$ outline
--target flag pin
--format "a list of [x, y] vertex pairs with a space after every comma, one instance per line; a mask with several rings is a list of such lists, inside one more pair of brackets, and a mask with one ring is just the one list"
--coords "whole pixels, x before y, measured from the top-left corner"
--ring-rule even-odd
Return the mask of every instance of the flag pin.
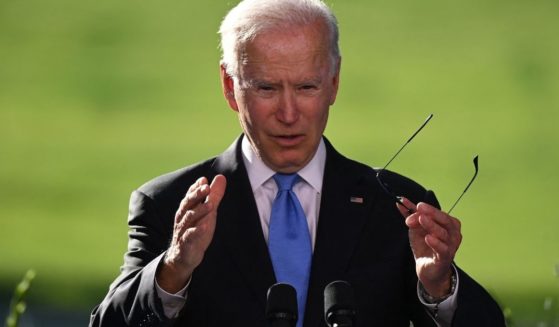
[[362, 204], [364, 201], [363, 197], [356, 197], [352, 196], [351, 198], [350, 196], [350, 202], [355, 203], [357, 203]]

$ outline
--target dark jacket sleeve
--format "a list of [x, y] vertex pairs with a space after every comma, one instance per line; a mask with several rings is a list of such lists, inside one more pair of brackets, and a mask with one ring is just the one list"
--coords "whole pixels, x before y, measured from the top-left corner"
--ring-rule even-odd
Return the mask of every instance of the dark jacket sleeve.
[[108, 293], [102, 303], [93, 309], [89, 326], [164, 326], [169, 325], [173, 322], [166, 318], [155, 287], [155, 275], [158, 266], [168, 245], [171, 230], [163, 220], [152, 199], [140, 191], [136, 191], [131, 194], [128, 219], [129, 233], [128, 249], [124, 258], [124, 264], [121, 268], [121, 273], [111, 285]]
[[464, 272], [459, 269], [460, 286], [458, 292], [458, 305], [453, 318], [452, 326], [459, 327], [479, 326], [480, 327], [502, 327], [506, 326], [504, 316], [500, 307], [487, 291], [479, 284]]
[[[506, 326], [504, 316], [500, 307], [487, 291], [479, 284], [462, 270], [457, 267], [459, 275], [459, 285], [457, 303], [457, 308], [454, 314], [452, 322], [452, 327], [468, 327], [472, 326], [481, 327], [497, 327]], [[428, 190], [426, 193], [425, 202], [429, 203], [439, 208], [441, 208], [433, 192]]]

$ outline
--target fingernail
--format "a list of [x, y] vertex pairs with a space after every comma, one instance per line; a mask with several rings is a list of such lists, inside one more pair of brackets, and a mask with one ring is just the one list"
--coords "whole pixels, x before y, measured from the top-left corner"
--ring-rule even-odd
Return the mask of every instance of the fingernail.
[[417, 218], [415, 217], [408, 216], [405, 221], [407, 225], [412, 225], [416, 223]]

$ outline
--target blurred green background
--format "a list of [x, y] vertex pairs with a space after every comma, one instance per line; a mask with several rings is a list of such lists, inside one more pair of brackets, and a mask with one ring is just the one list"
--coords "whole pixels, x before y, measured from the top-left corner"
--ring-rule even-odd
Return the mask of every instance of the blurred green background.
[[[38, 275], [30, 292], [30, 307], [73, 313], [86, 322], [89, 310], [101, 300], [118, 271], [127, 242], [127, 208], [129, 193], [148, 179], [214, 155], [226, 148], [240, 132], [237, 120], [221, 96], [218, 74], [218, 27], [222, 17], [237, 1], [140, 1], [0, 0], [0, 295], [6, 300], [27, 268], [35, 268]], [[456, 199], [473, 173], [471, 160], [476, 153], [480, 155], [480, 173], [477, 181], [453, 213], [462, 219], [464, 240], [456, 262], [493, 293], [502, 305], [509, 308], [517, 325], [535, 326], [538, 321], [551, 321], [559, 317], [559, 279], [556, 272], [559, 261], [559, 219], [554, 211], [557, 191], [559, 100], [559, 2], [555, 0], [413, 1], [329, 0], [340, 22], [343, 61], [340, 93], [332, 112], [326, 134], [344, 155], [381, 167], [430, 112], [436, 115], [429, 125], [390, 167], [435, 190], [446, 208]]]

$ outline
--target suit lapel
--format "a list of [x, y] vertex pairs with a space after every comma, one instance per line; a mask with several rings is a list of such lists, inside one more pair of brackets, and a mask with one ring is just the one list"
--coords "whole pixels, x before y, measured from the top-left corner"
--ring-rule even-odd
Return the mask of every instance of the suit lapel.
[[265, 308], [267, 290], [275, 281], [272, 265], [269, 256], [251, 186], [243, 163], [240, 142], [240, 137], [230, 148], [217, 158], [213, 166], [216, 172], [226, 175], [227, 181], [227, 190], [218, 210], [218, 219], [216, 227], [216, 237], [223, 241], [223, 245], [241, 273], [248, 287], [262, 305], [262, 313]]
[[[376, 192], [371, 189], [371, 182], [366, 180], [370, 175], [363, 170], [354, 172], [356, 166], [349, 164], [350, 161], [336, 152], [326, 139], [327, 155], [319, 220], [317, 228], [317, 235], [313, 257], [305, 318], [305, 327], [321, 326], [323, 319], [323, 291], [325, 286], [332, 281], [342, 279], [358, 240], [358, 236], [371, 213]], [[239, 138], [232, 146], [216, 159], [212, 167], [216, 173], [225, 175], [227, 179], [227, 191], [220, 205], [215, 237], [219, 238], [244, 278], [247, 285], [262, 306], [264, 313], [268, 288], [275, 283], [275, 278], [252, 190], [243, 162]]]
[[348, 160], [335, 151], [327, 141], [327, 156], [317, 233], [317, 237], [315, 245], [307, 303], [305, 326], [319, 326], [323, 316], [323, 289], [330, 282], [344, 278], [344, 273], [348, 265], [359, 238], [360, 232], [370, 215], [374, 200], [374, 193], [366, 179], [365, 171], [355, 171], [355, 166], [348, 166]]

